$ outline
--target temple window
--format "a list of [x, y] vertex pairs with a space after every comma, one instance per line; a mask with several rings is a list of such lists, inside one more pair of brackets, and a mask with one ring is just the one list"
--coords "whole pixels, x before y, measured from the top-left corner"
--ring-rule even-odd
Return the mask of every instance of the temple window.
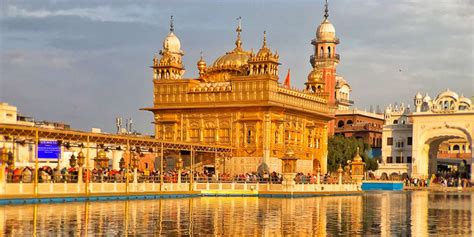
[[211, 128], [206, 128], [204, 131], [204, 142], [207, 143], [214, 143], [216, 139], [215, 129]]
[[222, 129], [220, 129], [219, 132], [219, 141], [222, 143], [229, 143], [230, 141], [230, 129], [226, 128]]
[[172, 140], [174, 136], [173, 125], [165, 125], [164, 128], [163, 133], [164, 131], [164, 136], [163, 134], [164, 140]]
[[200, 138], [200, 130], [197, 128], [193, 129], [191, 129], [190, 132], [189, 137], [190, 135], [190, 141], [193, 142], [199, 142]]
[[247, 144], [251, 144], [252, 142], [252, 132], [249, 128], [247, 131], [247, 140], [246, 138]]

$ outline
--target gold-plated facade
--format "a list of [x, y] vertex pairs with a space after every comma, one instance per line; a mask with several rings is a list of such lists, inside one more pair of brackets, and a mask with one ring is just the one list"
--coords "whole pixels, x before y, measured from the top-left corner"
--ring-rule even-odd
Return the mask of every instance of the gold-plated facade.
[[312, 93], [306, 90], [290, 89], [281, 86], [278, 81], [279, 55], [267, 46], [266, 31], [264, 35], [262, 48], [255, 54], [244, 49], [241, 37], [242, 28], [240, 24], [237, 28], [237, 39], [233, 50], [218, 58], [211, 66], [206, 67], [203, 57], [198, 61], [199, 78], [176, 79], [157, 77], [153, 78], [154, 90], [154, 106], [146, 109], [154, 113], [155, 135], [158, 140], [230, 146], [234, 148], [231, 159], [223, 159], [207, 154], [196, 157], [196, 167], [201, 168], [212, 166], [220, 173], [238, 173], [256, 171], [259, 164], [266, 163], [272, 171], [281, 172], [281, 160], [287, 149], [293, 149], [298, 160], [299, 171], [316, 173], [316, 169], [320, 167], [322, 172], [326, 173], [327, 141], [327, 123], [334, 118], [334, 107], [328, 105], [328, 95], [324, 93]]

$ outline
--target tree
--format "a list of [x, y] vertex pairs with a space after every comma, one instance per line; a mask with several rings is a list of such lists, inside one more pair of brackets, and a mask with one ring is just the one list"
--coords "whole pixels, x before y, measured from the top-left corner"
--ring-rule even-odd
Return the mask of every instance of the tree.
[[331, 172], [335, 172], [338, 168], [340, 163], [343, 166], [347, 165], [347, 161], [351, 160], [355, 156], [357, 151], [357, 147], [359, 147], [361, 157], [366, 164], [366, 170], [374, 170], [378, 169], [378, 164], [376, 160], [369, 158], [366, 151], [370, 150], [370, 145], [364, 142], [353, 137], [348, 138], [341, 136], [334, 136], [329, 138], [328, 145], [328, 170]]

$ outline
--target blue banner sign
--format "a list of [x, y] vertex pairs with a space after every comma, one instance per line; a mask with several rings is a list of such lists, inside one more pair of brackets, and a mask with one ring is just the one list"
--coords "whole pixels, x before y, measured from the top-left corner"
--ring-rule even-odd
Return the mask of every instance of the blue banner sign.
[[41, 159], [59, 159], [61, 156], [61, 146], [57, 144], [59, 143], [57, 141], [45, 140], [41, 140], [38, 144], [38, 158]]

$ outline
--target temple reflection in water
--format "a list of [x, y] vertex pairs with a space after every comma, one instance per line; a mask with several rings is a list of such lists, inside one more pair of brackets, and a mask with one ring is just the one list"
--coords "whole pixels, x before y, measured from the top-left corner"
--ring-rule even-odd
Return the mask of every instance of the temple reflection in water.
[[34, 233], [66, 233], [72, 235], [100, 234], [129, 235], [157, 234], [176, 235], [186, 234], [221, 235], [225, 234], [240, 235], [284, 235], [288, 234], [320, 236], [333, 235], [342, 233], [355, 235], [372, 234], [386, 236], [403, 234], [404, 235], [422, 236], [434, 233], [439, 234], [447, 233], [457, 235], [468, 235], [474, 233], [473, 225], [474, 215], [474, 194], [458, 193], [402, 192], [398, 193], [370, 193], [361, 195], [349, 196], [290, 199], [246, 197], [208, 197], [185, 199], [173, 199], [75, 203], [59, 204], [45, 204], [22, 206], [0, 206], [0, 232], [6, 235], [25, 236]]

